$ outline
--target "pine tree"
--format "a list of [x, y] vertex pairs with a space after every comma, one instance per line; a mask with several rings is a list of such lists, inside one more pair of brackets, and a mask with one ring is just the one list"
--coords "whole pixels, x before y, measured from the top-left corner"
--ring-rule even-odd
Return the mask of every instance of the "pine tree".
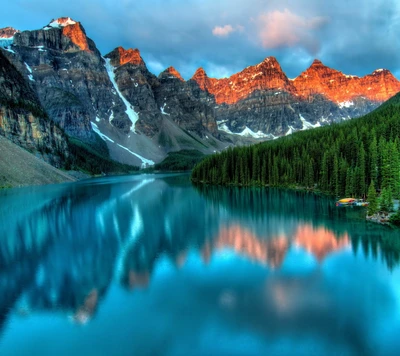
[[373, 181], [377, 182], [378, 174], [378, 159], [377, 142], [376, 137], [374, 131], [372, 141], [370, 145], [369, 151], [370, 159], [370, 177]]
[[379, 206], [380, 210], [385, 212], [389, 212], [393, 210], [393, 202], [391, 190], [388, 188], [383, 188], [381, 192], [381, 194], [379, 198]]
[[366, 171], [365, 156], [365, 152], [363, 143], [361, 143], [361, 145], [359, 155], [359, 163], [358, 161], [359, 172], [358, 176], [359, 180], [359, 196], [364, 197], [365, 197], [366, 191]]
[[372, 180], [368, 190], [368, 200], [369, 204], [368, 206], [367, 215], [371, 216], [372, 215], [378, 212], [378, 201], [376, 192], [373, 181]]

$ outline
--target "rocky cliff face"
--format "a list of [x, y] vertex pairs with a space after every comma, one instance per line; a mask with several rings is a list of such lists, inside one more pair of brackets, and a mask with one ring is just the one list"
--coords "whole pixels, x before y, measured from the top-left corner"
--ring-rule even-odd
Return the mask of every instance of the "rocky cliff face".
[[10, 63], [0, 49], [0, 134], [20, 146], [43, 157], [47, 161], [56, 166], [61, 166], [64, 161], [68, 156], [68, 148], [66, 138], [62, 131], [48, 118], [46, 113], [42, 108], [40, 103], [36, 95], [16, 68]]
[[155, 95], [157, 103], [163, 115], [169, 116], [178, 126], [190, 131], [194, 132], [201, 137], [211, 133], [217, 138], [218, 134], [213, 107], [214, 99], [210, 96], [205, 97], [205, 100], [200, 100], [196, 92], [199, 88], [192, 82], [185, 82], [179, 73], [175, 68], [169, 67], [163, 72], [158, 77], [160, 83], [155, 89]]
[[158, 85], [157, 79], [153, 74], [149, 72], [140, 54], [139, 50], [135, 49], [130, 49], [126, 50], [121, 47], [120, 46], [105, 56], [109, 61], [118, 89], [123, 97], [127, 100], [129, 105], [134, 109], [136, 117], [131, 121], [139, 121], [135, 125], [139, 131], [152, 138], [159, 131], [161, 120], [161, 114], [159, 108], [157, 107], [152, 87]]
[[217, 134], [217, 129], [213, 112], [209, 106], [199, 101], [193, 94], [190, 84], [186, 83], [178, 72], [172, 66], [160, 74], [158, 78], [149, 72], [146, 65], [137, 49], [124, 49], [119, 47], [105, 56], [114, 68], [115, 80], [121, 93], [134, 108], [138, 115], [136, 127], [139, 131], [150, 137], [154, 137], [161, 131], [163, 119], [167, 118], [183, 129], [193, 131], [200, 136], [210, 133]]

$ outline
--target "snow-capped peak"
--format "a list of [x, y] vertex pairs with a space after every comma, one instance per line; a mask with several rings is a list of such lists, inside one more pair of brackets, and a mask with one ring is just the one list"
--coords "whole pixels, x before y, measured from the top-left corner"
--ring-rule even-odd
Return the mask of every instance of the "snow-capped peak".
[[62, 18], [54, 19], [52, 20], [47, 27], [56, 28], [60, 28], [65, 27], [69, 25], [73, 25], [77, 23], [77, 22], [73, 20], [69, 17], [60, 17]]

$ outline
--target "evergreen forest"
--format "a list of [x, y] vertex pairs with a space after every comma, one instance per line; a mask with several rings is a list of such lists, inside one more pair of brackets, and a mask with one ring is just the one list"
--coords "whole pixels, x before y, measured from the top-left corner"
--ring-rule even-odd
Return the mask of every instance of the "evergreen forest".
[[220, 185], [249, 186], [274, 186], [312, 189], [340, 197], [349, 197], [366, 198], [368, 190], [381, 193], [390, 201], [400, 197], [400, 94], [397, 94], [374, 111], [363, 117], [340, 123], [300, 132], [274, 140], [250, 146], [230, 148], [205, 158], [193, 169], [191, 178], [193, 182]]

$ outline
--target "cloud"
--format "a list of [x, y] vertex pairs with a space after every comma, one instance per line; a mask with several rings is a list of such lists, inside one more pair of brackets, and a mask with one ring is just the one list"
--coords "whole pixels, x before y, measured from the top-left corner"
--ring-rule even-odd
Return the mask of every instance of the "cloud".
[[69, 16], [82, 23], [88, 36], [94, 40], [102, 54], [106, 54], [118, 46], [139, 48], [143, 58], [151, 70], [158, 74], [162, 66], [174, 66], [186, 78], [190, 78], [198, 67], [202, 66], [209, 73], [224, 76], [260, 62], [267, 56], [275, 56], [289, 77], [295, 77], [311, 63], [314, 57], [322, 60], [325, 64], [349, 74], [364, 75], [378, 68], [386, 68], [400, 76], [400, 45], [397, 37], [400, 32], [400, 0], [369, 0], [367, 6], [365, 0], [338, 0], [331, 2], [316, 0], [153, 0], [151, 7], [148, 0], [120, 0], [116, 6], [115, 0], [72, 0], [56, 3], [52, 0], [18, 0], [3, 2], [2, 11], [8, 15], [1, 20], [0, 27], [12, 26], [21, 30], [31, 30], [40, 28], [56, 17]]
[[225, 37], [230, 36], [228, 35], [236, 30], [230, 25], [226, 25], [222, 27], [220, 26], [216, 26], [212, 31], [213, 35], [219, 37]]
[[289, 9], [285, 9], [282, 11], [277, 10], [265, 13], [259, 16], [258, 21], [259, 37], [264, 48], [271, 49], [286, 47], [303, 46], [312, 52], [316, 52], [319, 46], [318, 40], [312, 31], [319, 29], [327, 23], [327, 18], [321, 17], [305, 18], [293, 13]]

